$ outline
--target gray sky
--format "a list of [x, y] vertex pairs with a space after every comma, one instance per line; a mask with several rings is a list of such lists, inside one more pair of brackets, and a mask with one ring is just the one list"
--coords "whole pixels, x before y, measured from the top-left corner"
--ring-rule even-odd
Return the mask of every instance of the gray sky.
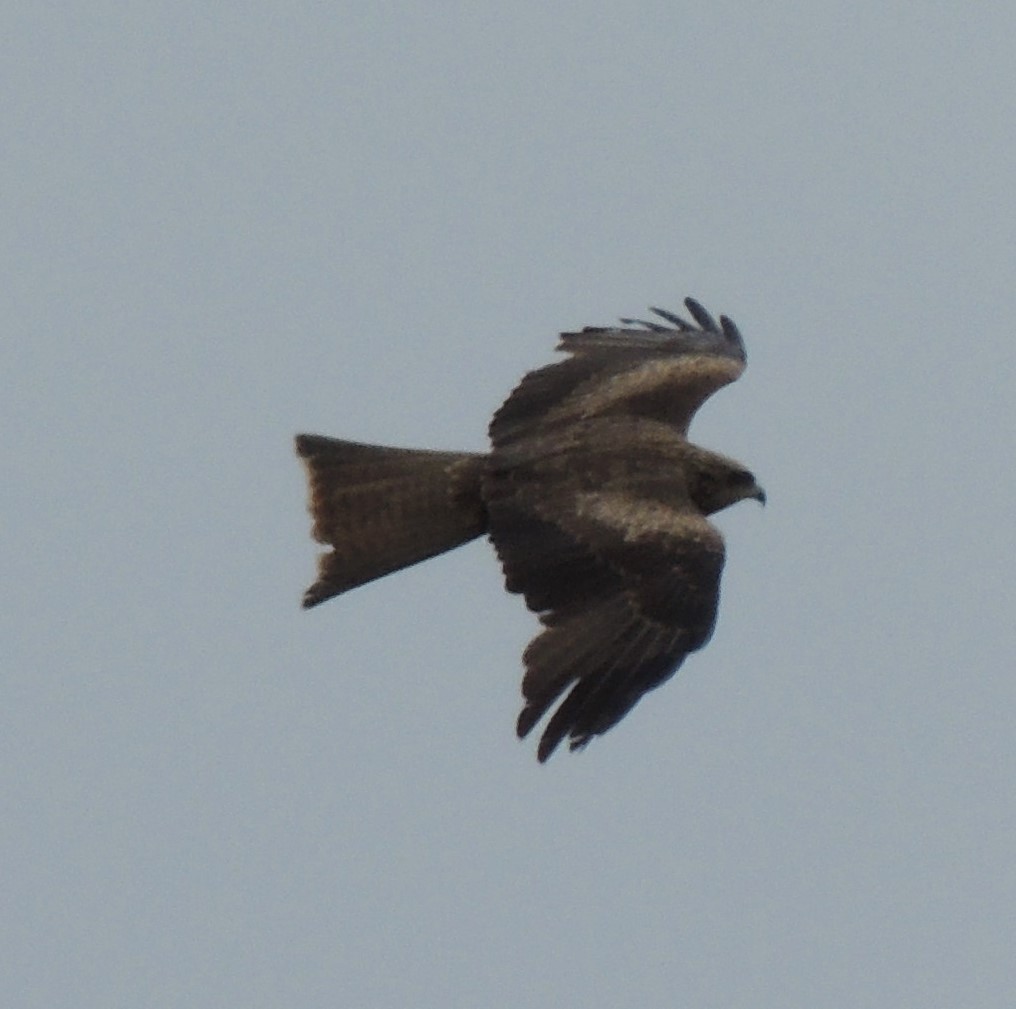
[[[512, 1006], [871, 1007], [1010, 1006], [1016, 983], [1014, 477], [1015, 11], [1011, 4], [654, 3], [110, 4], [16, 4], [3, 15], [2, 444], [2, 920], [0, 974], [5, 1006], [36, 1007]], [[729, 543], [723, 603], [713, 643], [607, 736], [542, 768], [514, 735], [522, 647], [536, 628], [482, 541], [304, 614], [297, 604], [314, 571], [302, 475], [290, 442], [299, 429], [396, 444], [482, 449], [488, 416], [526, 369], [550, 361], [556, 331], [679, 303], [687, 293], [736, 319], [749, 342], [749, 371], [702, 410], [695, 440], [746, 461], [769, 491], [768, 509], [742, 504], [719, 519]]]

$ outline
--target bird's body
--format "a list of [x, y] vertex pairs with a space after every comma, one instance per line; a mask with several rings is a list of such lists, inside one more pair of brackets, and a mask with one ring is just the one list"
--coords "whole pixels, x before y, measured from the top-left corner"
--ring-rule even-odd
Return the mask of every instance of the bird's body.
[[719, 325], [691, 298], [685, 302], [698, 327], [668, 312], [654, 310], [674, 328], [643, 322], [640, 329], [590, 329], [562, 335], [560, 347], [572, 356], [527, 375], [490, 422], [490, 454], [394, 449], [308, 435], [298, 435], [295, 447], [308, 466], [315, 539], [333, 548], [320, 558], [318, 579], [304, 596], [305, 607], [488, 533], [500, 557], [509, 591], [521, 593], [546, 628], [525, 649], [524, 704], [516, 729], [524, 737], [567, 691], [546, 725], [537, 753], [542, 762], [565, 737], [574, 750], [616, 724], [645, 693], [673, 675], [686, 655], [707, 643], [715, 623], [724, 553], [722, 537], [706, 516], [746, 497], [765, 499], [753, 476], [737, 462], [690, 444], [686, 431], [695, 411], [712, 391], [736, 379], [744, 368], [744, 347], [736, 327], [722, 316]]

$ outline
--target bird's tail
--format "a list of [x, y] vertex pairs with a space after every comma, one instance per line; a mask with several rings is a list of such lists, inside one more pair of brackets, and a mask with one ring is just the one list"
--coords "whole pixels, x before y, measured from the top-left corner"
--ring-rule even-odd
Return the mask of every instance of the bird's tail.
[[303, 607], [311, 607], [335, 595], [465, 543], [486, 531], [487, 517], [480, 490], [483, 455], [478, 454], [399, 449], [302, 434], [295, 437], [296, 452], [306, 462], [314, 539], [333, 548], [319, 556], [318, 580], [304, 593]]

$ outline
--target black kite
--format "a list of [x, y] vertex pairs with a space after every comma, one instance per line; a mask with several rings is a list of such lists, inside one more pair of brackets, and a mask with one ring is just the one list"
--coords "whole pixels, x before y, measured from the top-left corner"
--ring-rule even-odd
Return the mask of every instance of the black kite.
[[766, 499], [752, 474], [735, 461], [692, 445], [686, 438], [692, 416], [711, 393], [739, 377], [746, 363], [743, 341], [735, 324], [723, 315], [718, 322], [695, 300], [685, 299], [694, 324], [662, 308], [651, 311], [669, 325], [622, 318], [623, 328], [594, 328], [562, 334], [558, 348], [570, 357], [527, 374], [495, 415], [489, 427], [492, 450], [486, 454], [389, 448], [303, 434], [295, 442], [308, 470], [314, 539], [333, 548], [320, 556], [318, 578], [302, 598], [305, 608], [487, 533], [500, 557], [508, 591], [522, 594], [545, 628], [524, 651], [523, 706], [516, 725], [521, 738], [566, 694], [547, 722], [537, 751], [542, 763], [565, 737], [574, 750], [615, 725], [643, 695], [672, 676], [687, 655], [710, 640], [717, 612], [725, 543], [706, 517], [744, 498]]

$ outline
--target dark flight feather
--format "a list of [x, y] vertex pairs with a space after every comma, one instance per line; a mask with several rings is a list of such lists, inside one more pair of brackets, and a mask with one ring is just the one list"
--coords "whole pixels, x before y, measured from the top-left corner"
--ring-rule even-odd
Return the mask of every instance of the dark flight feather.
[[710, 394], [740, 376], [746, 360], [742, 335], [727, 317], [715, 318], [689, 298], [684, 304], [694, 322], [660, 308], [650, 310], [670, 325], [624, 318], [625, 329], [592, 327], [561, 335], [559, 347], [568, 358], [527, 374], [491, 420], [489, 455], [398, 449], [299, 435], [296, 449], [308, 465], [315, 538], [333, 548], [321, 557], [318, 579], [304, 596], [305, 607], [488, 533], [501, 561], [508, 591], [520, 593], [545, 627], [524, 651], [523, 706], [516, 726], [524, 737], [549, 713], [537, 753], [542, 762], [566, 739], [574, 750], [615, 725], [643, 696], [673, 675], [688, 654], [706, 644], [715, 625], [724, 552], [722, 537], [706, 516], [745, 498], [765, 499], [753, 476], [739, 463], [690, 444], [685, 436], [694, 413]]

